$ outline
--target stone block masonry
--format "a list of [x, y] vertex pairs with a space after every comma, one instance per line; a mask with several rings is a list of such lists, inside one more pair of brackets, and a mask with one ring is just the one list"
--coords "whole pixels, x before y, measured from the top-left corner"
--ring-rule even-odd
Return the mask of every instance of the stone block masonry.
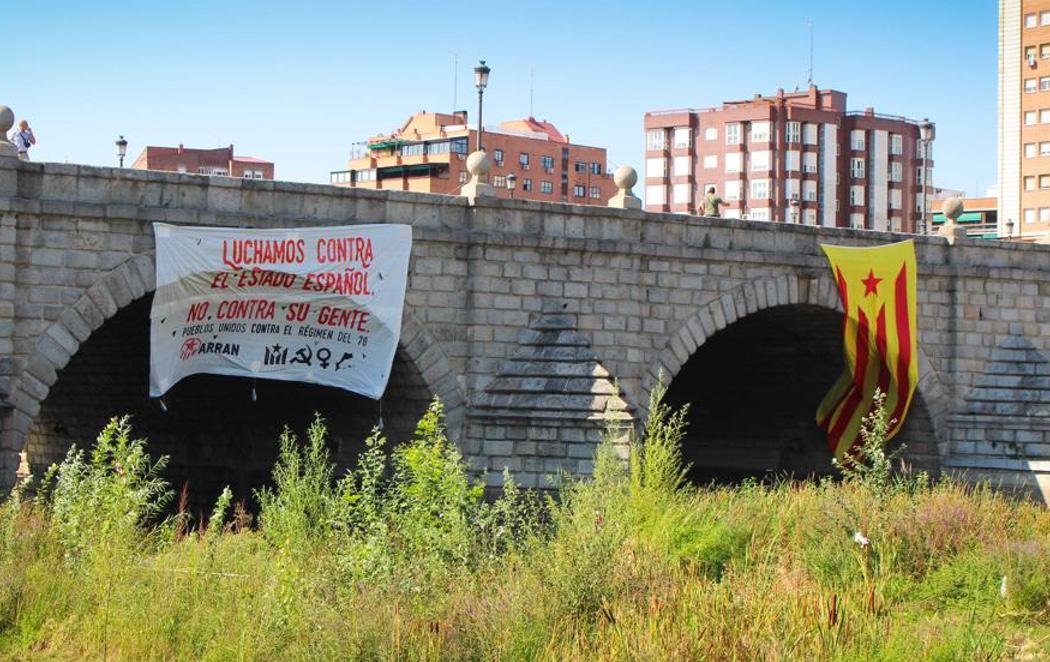
[[[457, 197], [17, 161], [0, 157], [0, 486], [10, 488], [27, 442], [31, 470], [92, 432], [71, 424], [111, 414], [105, 393], [139, 392], [142, 365], [121, 364], [122, 352], [111, 351], [110, 367], [91, 367], [84, 351], [127, 309], [150, 297], [154, 283], [152, 221], [198, 225], [276, 227], [371, 223], [412, 224], [414, 243], [400, 355], [406, 375], [386, 393], [382, 415], [401, 437], [412, 433], [406, 421], [426, 396], [438, 395], [447, 406], [449, 431], [477, 473], [496, 486], [506, 466], [527, 485], [548, 486], [559, 472], [587, 474], [605, 420], [628, 426], [643, 418], [649, 393], [660, 376], [672, 384], [717, 336], [741, 358], [728, 362], [739, 378], [718, 388], [720, 375], [690, 369], [696, 393], [709, 393], [708, 402], [692, 401], [701, 431], [693, 463], [753, 469], [820, 465], [792, 460], [768, 438], [809, 449], [804, 425], [819, 366], [836, 359], [829, 344], [813, 340], [828, 332], [825, 312], [837, 310], [836, 296], [819, 243], [876, 245], [905, 238], [893, 234], [485, 198], [474, 207]], [[918, 237], [921, 383], [909, 443], [924, 465], [1004, 480], [1023, 488], [1043, 488], [1050, 471], [1050, 412], [1043, 405], [1043, 367], [1050, 337], [1050, 253], [1045, 247], [961, 239], [952, 247], [942, 238]], [[172, 448], [194, 438], [185, 466], [237, 466], [239, 449], [213, 425], [185, 423], [177, 436], [161, 418], [148, 420]], [[807, 386], [772, 410], [750, 387], [784, 380], [788, 355]], [[739, 440], [713, 403], [720, 393], [724, 400], [751, 404], [746, 427], [755, 437]], [[331, 406], [359, 412], [345, 430], [366, 430], [379, 418], [378, 405], [334, 399]], [[118, 348], [148, 333], [142, 320], [109, 343]], [[65, 384], [71, 380], [96, 384], [97, 398]], [[746, 359], [762, 346], [773, 369]], [[393, 414], [393, 402], [418, 403]], [[220, 388], [248, 390], [238, 381]]]

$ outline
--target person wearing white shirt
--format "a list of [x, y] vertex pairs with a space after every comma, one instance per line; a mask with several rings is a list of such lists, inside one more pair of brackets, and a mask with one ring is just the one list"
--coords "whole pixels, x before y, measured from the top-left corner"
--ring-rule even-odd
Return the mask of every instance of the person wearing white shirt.
[[18, 159], [25, 161], [29, 161], [28, 151], [30, 147], [36, 144], [36, 139], [27, 121], [23, 119], [19, 123], [18, 130], [12, 134], [10, 142], [14, 144], [18, 153]]

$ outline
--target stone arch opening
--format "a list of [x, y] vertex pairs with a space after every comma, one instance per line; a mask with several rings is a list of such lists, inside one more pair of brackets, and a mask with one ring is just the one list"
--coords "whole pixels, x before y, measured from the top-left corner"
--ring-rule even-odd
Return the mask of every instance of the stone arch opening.
[[[50, 463], [62, 459], [72, 443], [89, 446], [107, 421], [114, 415], [131, 414], [135, 435], [148, 438], [152, 456], [170, 455], [167, 477], [177, 489], [188, 481], [193, 509], [208, 508], [225, 484], [231, 486], [236, 501], [245, 497], [251, 505], [251, 491], [268, 483], [277, 452], [279, 434], [286, 424], [301, 436], [316, 411], [322, 413], [328, 425], [330, 449], [340, 470], [352, 466], [370, 430], [381, 417], [378, 402], [331, 387], [260, 379], [255, 383], [257, 399], [251, 399], [252, 379], [197, 374], [183, 380], [165, 395], [166, 412], [147, 395], [149, 363], [149, 313], [153, 294], [148, 294], [127, 305], [95, 330], [79, 347], [52, 385], [26, 438], [25, 455], [30, 471], [39, 476]], [[403, 347], [399, 347], [382, 407], [384, 429], [392, 440], [408, 439], [432, 395], [419, 368]]]
[[[673, 406], [690, 405], [688, 432], [683, 451], [692, 468], [690, 478], [696, 482], [733, 482], [749, 477], [789, 476], [799, 478], [830, 474], [834, 470], [824, 434], [813, 419], [818, 404], [843, 369], [841, 338], [841, 312], [820, 305], [795, 303], [770, 307], [746, 315], [708, 337], [684, 364], [669, 385], [664, 401]], [[935, 469], [938, 463], [934, 430], [924, 398], [916, 394], [904, 426], [892, 444], [907, 443], [905, 456], [914, 466]]]

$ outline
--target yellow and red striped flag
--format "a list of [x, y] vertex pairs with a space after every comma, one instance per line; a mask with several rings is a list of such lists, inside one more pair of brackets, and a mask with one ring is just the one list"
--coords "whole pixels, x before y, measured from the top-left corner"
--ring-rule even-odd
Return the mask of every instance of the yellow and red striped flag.
[[859, 441], [862, 419], [872, 410], [876, 389], [885, 394], [884, 407], [889, 417], [888, 440], [900, 430], [918, 381], [916, 287], [916, 260], [913, 242], [909, 240], [880, 247], [860, 248], [822, 245], [835, 277], [844, 312], [843, 337], [846, 368], [819, 406], [816, 415], [818, 425], [826, 431], [829, 445], [836, 458], [842, 459]]

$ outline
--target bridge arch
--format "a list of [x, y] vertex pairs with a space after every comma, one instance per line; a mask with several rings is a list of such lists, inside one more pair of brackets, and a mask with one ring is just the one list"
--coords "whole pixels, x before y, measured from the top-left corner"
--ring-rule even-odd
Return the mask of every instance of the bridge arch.
[[[137, 433], [152, 438], [165, 436], [150, 425], [177, 419], [174, 434], [186, 435], [193, 422], [183, 416], [164, 413], [146, 397], [148, 370], [148, 314], [156, 279], [153, 253], [134, 256], [97, 279], [82, 295], [42, 332], [15, 385], [12, 400], [16, 408], [5, 422], [4, 458], [0, 466], [17, 466], [17, 456], [25, 450], [31, 472], [38, 474], [61, 455], [70, 443], [88, 444], [101, 427], [98, 423], [124, 411], [116, 404], [102, 416], [93, 416], [72, 436], [69, 421], [74, 415], [74, 404], [93, 396], [91, 374], [98, 367], [89, 354], [118, 351], [132, 365], [102, 377], [123, 380], [123, 389], [135, 393]], [[194, 376], [194, 391], [198, 386], [215, 395], [240, 390], [238, 417], [212, 411], [213, 417], [245, 420], [248, 406], [266, 412], [265, 402], [293, 403], [291, 420], [275, 421], [276, 412], [268, 411], [266, 419], [274, 433], [258, 440], [270, 446], [265, 452], [248, 448], [242, 458], [235, 433], [224, 431], [228, 463], [240, 464], [251, 456], [260, 461], [249, 482], [258, 482], [266, 465], [272, 465], [278, 426], [287, 423], [300, 430], [317, 406], [329, 419], [336, 461], [343, 466], [351, 461], [372, 424], [382, 417], [392, 439], [406, 438], [430, 397], [437, 395], [445, 404], [448, 428], [454, 436], [464, 427], [465, 399], [442, 347], [410, 309], [406, 308], [391, 380], [382, 407], [365, 398], [324, 386], [263, 380], [257, 383], [258, 403], [249, 398], [250, 387], [234, 378], [205, 375]], [[186, 477], [198, 473], [194, 458], [180, 458]], [[192, 452], [205, 455], [214, 453], [198, 438]], [[154, 453], [172, 454], [174, 443], [154, 445]], [[206, 503], [213, 496], [214, 484], [195, 497]], [[193, 398], [180, 394], [188, 406], [199, 405], [203, 396]], [[172, 469], [170, 476], [181, 483], [181, 476]], [[70, 382], [80, 379], [88, 384], [78, 387]], [[225, 471], [222, 478], [229, 478], [232, 471]], [[346, 434], [339, 436], [339, 425]]]
[[[841, 307], [832, 278], [823, 274], [811, 277], [788, 274], [746, 281], [707, 303], [670, 333], [666, 344], [644, 378], [640, 400], [643, 407], [660, 374], [668, 390], [665, 401], [675, 405], [692, 402], [690, 444], [701, 444], [689, 459], [698, 467], [697, 478], [731, 477], [734, 472], [704, 471], [705, 456], [722, 465], [741, 464], [739, 475], [756, 475], [763, 463], [768, 469], [792, 471], [797, 474], [820, 473], [829, 468], [830, 452], [814, 441], [817, 429], [811, 418], [817, 403], [842, 369], [841, 342]], [[921, 345], [919, 351], [920, 383], [905, 426], [898, 438], [908, 443], [910, 459], [917, 465], [938, 468], [947, 455], [946, 420], [950, 399]], [[764, 442], [742, 441], [730, 430], [729, 416], [741, 417], [741, 410], [730, 414], [735, 404], [753, 412], [752, 418], [768, 427], [750, 430], [758, 437], [769, 436]], [[788, 445], [806, 457], [787, 461]], [[744, 406], [740, 400], [772, 400], [779, 392], [784, 403], [750, 401]], [[704, 446], [703, 435], [721, 439], [723, 448], [708, 448], [717, 444], [713, 438]], [[778, 443], [771, 431], [780, 424], [785, 426]], [[724, 407], [726, 420], [719, 421], [716, 403]], [[697, 407], [706, 395], [711, 405], [706, 411]], [[780, 366], [780, 371], [758, 367], [754, 364]], [[791, 416], [783, 410], [793, 402]], [[750, 434], [745, 425], [738, 436]], [[719, 453], [736, 457], [718, 459]]]

